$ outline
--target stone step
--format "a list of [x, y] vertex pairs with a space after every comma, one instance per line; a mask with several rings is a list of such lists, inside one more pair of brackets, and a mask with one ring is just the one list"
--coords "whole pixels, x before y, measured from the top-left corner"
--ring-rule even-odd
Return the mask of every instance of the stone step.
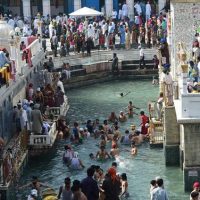
[[[139, 67], [139, 63], [137, 64], [132, 64], [126, 65], [122, 65], [121, 69], [124, 70], [132, 70], [140, 68]], [[145, 67], [146, 66], [145, 68], [148, 69], [153, 69], [154, 67], [154, 65], [149, 63], [146, 63]]]
[[[126, 65], [135, 64], [139, 64], [140, 61], [138, 59], [136, 60], [124, 60], [122, 61], [122, 65]], [[153, 64], [154, 63], [153, 60], [145, 60], [145, 63], [148, 63]]]
[[75, 69], [77, 70], [72, 70], [71, 73], [72, 78], [73, 77], [82, 76], [86, 75], [86, 70], [84, 69]]
[[138, 70], [120, 70], [120, 75], [126, 76], [131, 75], [147, 75], [158, 76], [158, 71], [157, 69], [153, 70], [155, 69], [140, 69]]
[[[83, 69], [82, 65], [72, 65], [74, 66], [70, 66], [70, 69], [71, 71]], [[53, 71], [60, 72], [62, 71], [62, 67], [59, 67], [57, 68]]]

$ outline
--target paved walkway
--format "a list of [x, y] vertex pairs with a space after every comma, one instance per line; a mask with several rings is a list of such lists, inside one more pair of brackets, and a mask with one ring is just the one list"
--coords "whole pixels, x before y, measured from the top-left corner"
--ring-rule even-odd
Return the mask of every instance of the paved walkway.
[[[109, 49], [110, 50], [92, 50], [91, 52], [91, 56], [82, 56], [82, 53], [79, 54], [75, 52], [70, 52], [70, 54], [64, 57], [60, 57], [58, 53], [58, 57], [54, 57], [53, 59], [56, 68], [61, 66], [63, 63], [64, 62], [69, 62], [71, 66], [72, 65], [77, 65], [88, 64], [97, 63], [103, 61], [107, 61], [113, 57], [113, 53], [117, 53], [119, 60], [139, 60], [140, 56], [139, 55], [139, 49], [131, 48], [130, 50], [122, 49], [116, 50], [118, 49], [113, 50]], [[148, 48], [144, 49], [145, 58], [146, 60], [150, 60], [153, 59], [153, 55], [157, 54], [157, 49], [155, 48]], [[53, 56], [52, 55], [50, 41], [51, 40], [47, 39], [47, 57]]]

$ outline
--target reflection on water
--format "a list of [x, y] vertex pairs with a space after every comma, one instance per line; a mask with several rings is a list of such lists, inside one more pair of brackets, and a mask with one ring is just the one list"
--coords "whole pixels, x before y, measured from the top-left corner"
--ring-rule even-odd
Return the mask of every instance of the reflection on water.
[[[158, 87], [152, 86], [150, 81], [116, 81], [97, 84], [88, 87], [67, 91], [67, 95], [69, 96], [70, 108], [67, 118], [71, 124], [76, 121], [83, 125], [88, 119], [94, 119], [98, 118], [102, 121], [109, 115], [112, 110], [118, 113], [125, 108], [130, 100], [138, 107], [142, 110], [147, 111], [147, 105], [148, 101], [155, 100], [158, 95]], [[182, 171], [178, 168], [174, 167], [166, 168], [164, 161], [164, 153], [162, 149], [150, 149], [148, 143], [145, 143], [138, 147], [138, 155], [133, 159], [128, 152], [124, 151], [121, 152], [118, 162], [118, 171], [127, 173], [128, 177], [130, 197], [131, 200], [145, 200], [149, 199], [149, 182], [157, 176], [161, 176], [164, 180], [166, 189], [169, 192], [170, 200], [187, 200], [189, 195], [183, 192], [183, 182]], [[69, 141], [60, 141], [55, 144], [55, 149], [51, 151], [48, 155], [42, 155], [36, 159], [30, 160], [29, 165], [25, 171], [20, 183], [21, 184], [27, 183], [31, 178], [34, 175], [38, 176], [41, 182], [46, 182], [54, 188], [58, 190], [59, 186], [63, 184], [63, 179], [67, 176], [71, 176], [72, 179], [83, 179], [86, 175], [86, 168], [82, 171], [75, 171], [71, 172], [62, 162], [63, 145]], [[110, 166], [113, 160], [102, 163], [90, 160], [88, 155], [92, 152], [97, 152], [98, 148], [97, 145], [98, 141], [91, 138], [88, 140], [84, 141], [84, 144], [73, 148], [79, 152], [79, 156], [83, 161], [85, 166], [88, 166], [92, 164], [100, 165], [105, 170]], [[135, 118], [130, 119], [124, 124], [120, 124], [122, 132], [132, 124], [140, 125], [138, 116], [133, 117]], [[119, 97], [121, 92], [125, 93], [130, 92], [126, 97]], [[23, 196], [28, 193], [28, 189], [23, 191]], [[128, 147], [121, 146], [121, 149]], [[110, 144], [106, 147], [110, 149]], [[140, 109], [135, 111], [139, 113]]]

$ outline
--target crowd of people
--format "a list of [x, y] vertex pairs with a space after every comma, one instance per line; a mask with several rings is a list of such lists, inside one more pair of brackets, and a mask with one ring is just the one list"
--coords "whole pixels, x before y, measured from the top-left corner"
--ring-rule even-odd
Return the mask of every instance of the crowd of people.
[[[41, 38], [50, 38], [51, 48], [54, 53], [54, 56], [57, 56], [58, 45], [60, 48], [60, 56], [66, 56], [72, 50], [79, 53], [86, 51], [89, 56], [92, 48], [100, 49], [104, 49], [126, 48], [127, 50], [133, 47], [137, 48], [138, 45], [145, 45], [149, 48], [158, 44], [161, 38], [166, 38], [167, 32], [167, 19], [164, 11], [157, 15], [154, 3], [150, 1], [145, 2], [143, 1], [134, 4], [135, 13], [133, 21], [129, 19], [129, 9], [127, 4], [125, 3], [120, 7], [119, 12], [113, 10], [109, 18], [104, 16], [84, 18], [68, 18], [67, 14], [60, 13], [56, 16], [41, 16], [39, 12], [32, 20], [20, 17], [17, 15], [14, 16], [5, 14], [3, 19], [7, 20], [8, 24], [14, 28], [19, 27], [21, 31], [21, 35], [26, 37], [33, 35], [43, 37]], [[116, 38], [119, 37], [119, 45], [116, 46]], [[43, 39], [44, 50], [46, 45], [45, 39]], [[22, 43], [21, 48], [26, 47]]]
[[188, 93], [199, 93], [200, 91], [199, 83], [200, 81], [200, 38], [199, 33], [196, 33], [193, 41], [192, 48], [192, 59], [189, 61], [188, 66], [189, 66], [188, 73], [188, 81], [187, 85]]
[[[50, 128], [50, 126], [47, 121], [48, 121], [48, 119], [54, 120], [53, 119], [50, 112], [49, 113], [49, 108], [54, 107], [59, 107], [64, 103], [65, 97], [65, 93], [63, 84], [59, 77], [59, 75], [55, 78], [58, 80], [51, 81], [47, 78], [51, 78], [52, 74], [46, 70], [42, 79], [46, 81], [43, 88], [43, 84], [40, 85], [42, 86], [35, 89], [33, 88], [35, 88], [33, 84], [29, 83], [26, 89], [26, 99], [24, 99], [18, 102], [16, 106], [13, 107], [13, 120], [16, 125], [16, 129], [17, 133], [19, 133], [24, 130], [26, 130], [30, 133], [37, 134], [45, 134], [47, 135]], [[56, 82], [56, 85], [52, 86], [54, 81]]]
[[[168, 44], [166, 39], [167, 35], [167, 23], [166, 14], [161, 13], [157, 16], [151, 2], [141, 3], [137, 2], [134, 6], [135, 12], [134, 20], [128, 19], [128, 12], [126, 3], [124, 3], [118, 14], [114, 9], [111, 18], [102, 17], [73, 19], [64, 14], [60, 14], [54, 17], [43, 17], [38, 14], [32, 21], [15, 16], [9, 15], [4, 17], [13, 28], [19, 27], [23, 36], [28, 36], [35, 35], [50, 39], [51, 47], [55, 57], [58, 55], [58, 46], [60, 56], [66, 56], [71, 50], [75, 52], [84, 54], [87, 50], [87, 56], [91, 55], [91, 49], [108, 49], [123, 48], [127, 50], [133, 47], [140, 49], [140, 68], [145, 66], [143, 47], [159, 47], [161, 51], [162, 57], [166, 57], [163, 67], [169, 72], [170, 65]], [[70, 129], [62, 118], [58, 119], [58, 129], [60, 137], [70, 137], [71, 144], [82, 145], [84, 141], [92, 137], [97, 140], [99, 149], [96, 153], [92, 152], [88, 155], [90, 160], [105, 161], [109, 159], [120, 160], [120, 154], [124, 151], [129, 152], [132, 157], [137, 156], [138, 151], [137, 146], [149, 139], [150, 130], [149, 121], [149, 117], [145, 115], [144, 110], [137, 114], [137, 107], [130, 101], [125, 110], [116, 115], [115, 112], [111, 112], [110, 116], [101, 124], [99, 120], [88, 120], [85, 127], [80, 127], [78, 122], [74, 122], [74, 126]], [[69, 63], [64, 63], [61, 76], [57, 76], [57, 86], [53, 87], [51, 74], [54, 70], [54, 64], [51, 56], [48, 61], [44, 65], [45, 70], [42, 71], [39, 79], [46, 87], [39, 87], [35, 90], [33, 84], [29, 84], [26, 91], [26, 99], [18, 103], [14, 108], [14, 113], [13, 118], [16, 124], [16, 131], [20, 132], [25, 129], [36, 134], [48, 134], [49, 127], [45, 120], [49, 117], [48, 108], [54, 106], [59, 107], [64, 101], [64, 89], [62, 81], [71, 77]], [[73, 180], [69, 177], [64, 178], [64, 184], [60, 187], [55, 199], [72, 200], [114, 200], [125, 199], [129, 197], [128, 186], [128, 177], [126, 173], [119, 174], [117, 171], [117, 162], [113, 162], [109, 169], [105, 171], [99, 166], [95, 165], [87, 166], [87, 177], [82, 180]], [[86, 167], [78, 152], [74, 151], [72, 145], [69, 144], [64, 146], [63, 161], [71, 170], [79, 170]], [[150, 182], [150, 200], [169, 200], [162, 178], [157, 177]], [[50, 187], [40, 182], [36, 177], [34, 177], [31, 183], [21, 187], [31, 186], [31, 193], [28, 197], [29, 200], [36, 200], [41, 194], [41, 187]], [[128, 118], [134, 115], [140, 115], [140, 131], [133, 125], [122, 134], [120, 130], [120, 123], [126, 122]], [[200, 61], [198, 53], [199, 51], [199, 44], [194, 44], [194, 51], [195, 61], [190, 62], [191, 69], [189, 73], [196, 80], [196, 74], [194, 77], [194, 69], [198, 68]], [[191, 194], [191, 200], [198, 199], [199, 184], [195, 183], [194, 190]], [[118, 70], [118, 59], [115, 53], [113, 60], [113, 71]], [[154, 67], [157, 69], [159, 62], [158, 58], [154, 55]], [[20, 48], [23, 51], [26, 47], [22, 40]], [[44, 38], [42, 42], [44, 50], [46, 50], [46, 43]], [[120, 93], [121, 98], [127, 94]], [[119, 38], [119, 44], [115, 41]], [[163, 93], [159, 97], [163, 99]], [[196, 68], [194, 64], [198, 64]]]
[[[145, 115], [144, 111], [140, 111], [140, 129], [136, 129], [136, 125], [131, 125], [131, 130], [127, 129], [124, 134], [121, 133], [120, 124], [125, 123], [128, 119], [138, 115], [137, 111], [139, 108], [130, 101], [126, 108], [117, 115], [115, 112], [111, 112], [107, 119], [101, 124], [99, 119], [87, 121], [85, 127], [79, 125], [78, 122], [74, 122], [74, 127], [68, 129], [68, 137], [70, 137], [71, 144], [66, 144], [64, 147], [63, 158], [63, 162], [71, 171], [76, 170], [81, 170], [86, 167], [78, 152], [74, 150], [73, 144], [80, 145], [90, 138], [98, 141], [99, 150], [95, 153], [93, 152], [89, 153], [89, 158], [91, 162], [95, 160], [100, 162], [109, 160], [111, 161], [114, 159], [109, 169], [105, 171], [100, 166], [92, 165], [87, 168], [87, 177], [81, 180], [73, 180], [73, 182], [69, 176], [64, 179], [64, 185], [60, 186], [58, 193], [54, 199], [73, 200], [116, 200], [129, 198], [128, 183], [128, 177], [126, 173], [118, 173], [118, 161], [119, 163], [121, 158], [120, 156], [124, 151], [129, 152], [131, 157], [134, 158], [138, 152], [137, 146], [149, 139], [149, 118]], [[153, 200], [163, 199], [167, 200], [168, 197], [163, 185], [163, 178], [158, 177], [150, 182], [150, 199]], [[39, 180], [35, 178], [30, 184], [20, 187], [20, 189], [31, 185], [32, 190], [29, 196], [34, 200], [38, 198], [38, 196], [42, 195], [41, 188], [50, 186], [39, 182]]]

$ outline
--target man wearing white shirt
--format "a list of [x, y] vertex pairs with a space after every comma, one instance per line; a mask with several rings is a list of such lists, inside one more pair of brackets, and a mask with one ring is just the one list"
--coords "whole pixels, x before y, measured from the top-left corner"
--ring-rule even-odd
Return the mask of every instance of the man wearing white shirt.
[[120, 7], [118, 15], [118, 19], [121, 20], [122, 18], [122, 9]]
[[93, 39], [94, 37], [94, 26], [93, 28], [92, 24], [89, 24], [87, 32], [88, 33], [87, 37]]
[[62, 92], [65, 93], [64, 86], [63, 87], [63, 82], [61, 81], [61, 77], [57, 83], [57, 88], [59, 86], [60, 87]]
[[11, 15], [9, 15], [10, 18], [8, 22], [9, 25], [12, 26], [13, 29], [15, 26], [15, 21], [13, 20]]
[[138, 15], [139, 17], [142, 13], [142, 10], [140, 5], [139, 2], [137, 2], [134, 7], [135, 8]]
[[151, 16], [151, 6], [149, 2], [149, 0], [146, 5], [146, 21], [148, 21]]
[[108, 24], [104, 21], [102, 26], [102, 30], [103, 36], [105, 33], [108, 29]]
[[122, 13], [124, 20], [127, 16], [128, 18], [128, 6], [125, 1], [122, 7]]
[[142, 47], [141, 46], [137, 47], [139, 48], [139, 54], [140, 58], [139, 65], [139, 69], [141, 69], [141, 64], [143, 64], [143, 68], [145, 68], [145, 64], [144, 55], [144, 51]]
[[117, 16], [117, 12], [118, 11], [114, 10], [112, 12], [112, 19], [115, 20], [116, 20]]

